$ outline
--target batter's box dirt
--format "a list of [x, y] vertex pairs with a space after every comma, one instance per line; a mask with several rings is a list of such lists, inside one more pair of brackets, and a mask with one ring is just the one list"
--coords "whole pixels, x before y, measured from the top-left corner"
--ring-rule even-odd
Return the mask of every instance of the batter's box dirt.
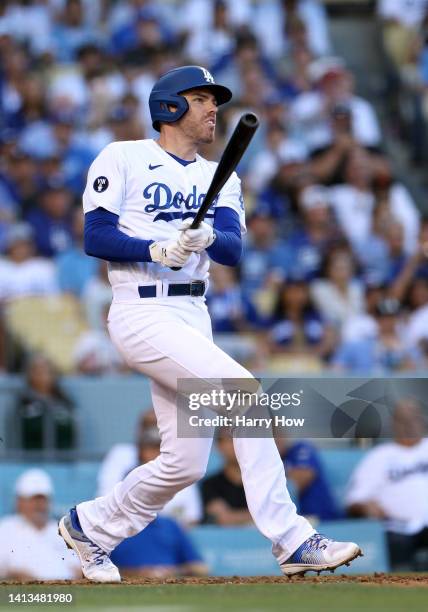
[[[159, 579], [153, 578], [124, 578], [120, 584], [113, 585], [119, 587], [129, 585], [151, 586], [172, 585], [222, 585], [231, 584], [238, 585], [261, 584], [329, 584], [346, 583], [369, 585], [391, 585], [407, 587], [428, 587], [428, 574], [397, 574], [376, 573], [369, 575], [350, 576], [346, 575], [320, 576], [294, 577], [290, 578], [278, 576], [230, 577], [207, 577], [203, 578], [191, 577]], [[24, 583], [15, 581], [0, 582], [0, 585], [18, 585], [22, 584], [29, 585], [61, 586], [72, 585], [98, 587], [102, 588], [103, 584], [97, 584], [83, 579], [71, 581], [33, 581]]]

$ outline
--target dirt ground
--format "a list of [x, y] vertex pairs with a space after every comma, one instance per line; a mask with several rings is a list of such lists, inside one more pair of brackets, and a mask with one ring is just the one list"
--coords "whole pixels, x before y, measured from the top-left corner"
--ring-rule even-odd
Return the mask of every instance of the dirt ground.
[[[160, 579], [150, 578], [130, 578], [122, 580], [118, 587], [126, 585], [157, 586], [170, 584], [177, 585], [181, 584], [192, 585], [237, 584], [243, 585], [254, 584], [300, 584], [331, 583], [335, 584], [344, 583], [371, 585], [391, 585], [407, 587], [428, 587], [428, 574], [415, 574], [407, 575], [379, 573], [374, 574], [357, 576], [341, 575], [295, 577], [289, 578], [280, 576], [228, 577], [215, 577], [197, 578], [193, 577]], [[85, 579], [72, 581], [48, 581], [44, 582], [34, 581], [25, 583], [14, 581], [0, 582], [0, 586], [36, 585], [53, 586], [68, 586], [73, 585], [97, 587], [102, 588], [103, 584], [96, 584]]]

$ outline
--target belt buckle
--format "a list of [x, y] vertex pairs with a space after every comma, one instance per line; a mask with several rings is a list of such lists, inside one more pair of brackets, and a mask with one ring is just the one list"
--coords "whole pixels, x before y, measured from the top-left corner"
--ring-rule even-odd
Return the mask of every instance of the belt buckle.
[[190, 284], [190, 296], [193, 297], [201, 297], [204, 295], [205, 289], [205, 285], [204, 281], [196, 280], [198, 281], [191, 281]]

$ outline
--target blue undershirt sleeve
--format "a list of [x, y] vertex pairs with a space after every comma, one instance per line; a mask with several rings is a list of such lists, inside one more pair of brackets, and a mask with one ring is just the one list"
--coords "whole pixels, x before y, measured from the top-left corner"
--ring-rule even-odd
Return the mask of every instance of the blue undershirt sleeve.
[[119, 216], [102, 208], [98, 208], [85, 214], [84, 241], [85, 254], [109, 261], [116, 262], [152, 262], [149, 247], [154, 241], [152, 240], [146, 240], [130, 237], [120, 231], [117, 227]]
[[230, 207], [220, 207], [215, 210], [214, 219], [214, 230], [216, 237], [214, 242], [206, 251], [212, 260], [223, 265], [234, 266], [238, 264], [242, 253], [242, 245], [240, 221], [238, 213]]

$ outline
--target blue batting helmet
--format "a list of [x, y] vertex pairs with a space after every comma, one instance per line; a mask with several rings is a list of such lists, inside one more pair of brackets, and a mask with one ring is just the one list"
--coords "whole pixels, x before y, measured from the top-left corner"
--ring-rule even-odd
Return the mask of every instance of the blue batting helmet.
[[[172, 69], [164, 75], [157, 81], [152, 90], [149, 99], [149, 105], [153, 128], [160, 132], [160, 122], [172, 123], [180, 119], [187, 111], [189, 107], [186, 99], [181, 94], [188, 90], [201, 88], [205, 88], [210, 90], [216, 98], [217, 104], [223, 104], [229, 101], [232, 97], [232, 93], [227, 87], [216, 84], [213, 77], [207, 69], [199, 66], [186, 66]], [[169, 104], [173, 105], [177, 109], [173, 112], [168, 109]]]

